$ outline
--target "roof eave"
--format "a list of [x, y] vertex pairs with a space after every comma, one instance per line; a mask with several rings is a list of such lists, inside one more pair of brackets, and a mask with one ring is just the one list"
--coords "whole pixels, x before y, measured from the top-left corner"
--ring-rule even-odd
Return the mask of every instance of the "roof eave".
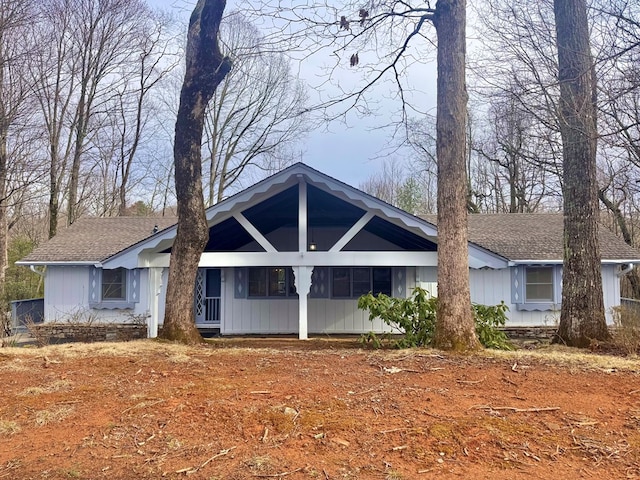
[[[520, 260], [509, 260], [509, 266], [513, 266], [529, 264], [563, 264], [563, 260], [559, 259], [524, 259]], [[640, 264], [640, 259], [602, 259], [601, 262], [603, 264], [613, 265], [630, 264]]]
[[101, 261], [36, 261], [20, 260], [15, 262], [16, 265], [25, 266], [93, 266], [97, 267], [101, 266]]

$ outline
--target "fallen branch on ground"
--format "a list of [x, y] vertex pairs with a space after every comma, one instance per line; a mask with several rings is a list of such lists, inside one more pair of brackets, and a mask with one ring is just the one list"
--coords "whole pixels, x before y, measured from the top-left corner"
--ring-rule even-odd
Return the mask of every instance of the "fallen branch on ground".
[[294, 470], [287, 472], [278, 473], [274, 474], [253, 474], [254, 477], [267, 478], [279, 478], [287, 476], [295, 473], [304, 469], [301, 467]]
[[487, 405], [479, 405], [470, 408], [473, 409], [480, 409], [497, 411], [501, 410], [505, 410], [512, 411], [517, 413], [528, 412], [537, 413], [535, 412], [555, 411], [560, 410], [560, 407], [542, 407], [522, 408], [505, 406], [499, 407], [494, 407]]
[[200, 466], [191, 468], [191, 467], [184, 468], [176, 471], [175, 473], [186, 473], [187, 475], [195, 473], [204, 467], [213, 460], [219, 457], [226, 455], [236, 448], [236, 445], [227, 449], [223, 449], [216, 454], [211, 457], [202, 464]]

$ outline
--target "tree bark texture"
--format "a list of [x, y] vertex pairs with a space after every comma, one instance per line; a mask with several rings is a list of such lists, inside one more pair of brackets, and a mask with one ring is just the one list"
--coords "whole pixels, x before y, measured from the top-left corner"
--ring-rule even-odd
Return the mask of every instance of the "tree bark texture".
[[560, 95], [560, 126], [563, 148], [564, 253], [561, 315], [559, 327], [555, 341], [578, 347], [588, 347], [593, 340], [606, 340], [609, 336], [605, 320], [600, 257], [598, 241], [598, 189], [596, 177], [597, 121], [596, 116], [596, 83], [594, 67], [590, 49], [588, 24], [585, 0], [554, 0], [558, 55]]
[[437, 54], [437, 135], [436, 144], [438, 172], [437, 200], [438, 220], [438, 300], [436, 326], [434, 342], [436, 348], [460, 351], [476, 349], [480, 346], [476, 336], [470, 298], [467, 220], [467, 184], [465, 164], [465, 134], [467, 95], [465, 83], [465, 56], [466, 0], [438, 0], [434, 17], [438, 43]]
[[225, 0], [199, 0], [190, 19], [186, 55], [186, 71], [181, 93], [175, 132], [174, 158], [178, 219], [177, 233], [171, 254], [164, 324], [161, 337], [183, 343], [197, 343], [203, 340], [194, 323], [194, 293], [197, 270], [201, 255], [208, 239], [208, 226], [206, 221], [202, 185], [201, 147], [205, 110], [217, 87], [231, 68], [230, 59], [222, 56], [218, 44], [218, 35], [220, 23], [225, 6]]

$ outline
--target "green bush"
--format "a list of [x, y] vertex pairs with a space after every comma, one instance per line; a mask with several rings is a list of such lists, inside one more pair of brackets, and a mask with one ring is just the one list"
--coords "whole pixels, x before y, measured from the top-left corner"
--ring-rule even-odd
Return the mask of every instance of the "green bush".
[[435, 323], [435, 311], [437, 299], [429, 296], [425, 289], [415, 288], [410, 298], [396, 298], [381, 294], [375, 296], [370, 293], [362, 296], [358, 300], [358, 308], [369, 311], [369, 318], [372, 322], [377, 316], [399, 333], [403, 333], [403, 338], [396, 341], [397, 348], [405, 348], [429, 345], [433, 338]]
[[[378, 317], [395, 331], [404, 335], [394, 343], [397, 348], [407, 348], [423, 346], [427, 346], [432, 343], [435, 329], [437, 301], [437, 297], [431, 297], [426, 290], [416, 286], [409, 298], [396, 298], [381, 294], [375, 296], [371, 293], [361, 296], [358, 300], [358, 308], [369, 311], [369, 317], [371, 321]], [[505, 325], [508, 306], [502, 301], [499, 305], [489, 306], [474, 304], [473, 306], [477, 337], [482, 345], [488, 348], [503, 349], [508, 350], [513, 348], [506, 336], [499, 328]], [[375, 334], [369, 333], [367, 337], [367, 343], [377, 348], [382, 343], [375, 338]]]
[[489, 306], [478, 304], [473, 304], [476, 333], [480, 342], [484, 347], [489, 348], [505, 350], [514, 350], [513, 345], [509, 342], [506, 333], [498, 328], [504, 327], [507, 319], [506, 314], [508, 307], [502, 300], [499, 305]]

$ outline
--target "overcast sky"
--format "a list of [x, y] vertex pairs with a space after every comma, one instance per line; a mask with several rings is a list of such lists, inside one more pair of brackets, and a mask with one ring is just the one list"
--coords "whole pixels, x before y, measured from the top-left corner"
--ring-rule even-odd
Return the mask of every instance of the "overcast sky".
[[[393, 128], [383, 128], [398, 117], [400, 102], [393, 98], [395, 91], [388, 86], [381, 85], [369, 97], [370, 101], [378, 103], [376, 115], [362, 118], [352, 112], [346, 115], [346, 122], [336, 120], [310, 134], [299, 146], [301, 153], [301, 161], [323, 172], [353, 186], [357, 187], [374, 173], [382, 168], [385, 158], [391, 158], [402, 162], [407, 152], [393, 152], [391, 147]], [[412, 67], [413, 87], [420, 91], [413, 94], [421, 110], [435, 115], [435, 60], [428, 65]], [[316, 94], [322, 72], [321, 66], [334, 61], [329, 52], [324, 52], [303, 61], [299, 67], [300, 76], [309, 86], [309, 92], [312, 97]], [[173, 12], [187, 21], [195, 2], [191, 0], [147, 0], [151, 5]], [[342, 85], [358, 85], [360, 74], [357, 69], [344, 68], [331, 78]], [[228, 0], [227, 9], [233, 8], [233, 1]]]

